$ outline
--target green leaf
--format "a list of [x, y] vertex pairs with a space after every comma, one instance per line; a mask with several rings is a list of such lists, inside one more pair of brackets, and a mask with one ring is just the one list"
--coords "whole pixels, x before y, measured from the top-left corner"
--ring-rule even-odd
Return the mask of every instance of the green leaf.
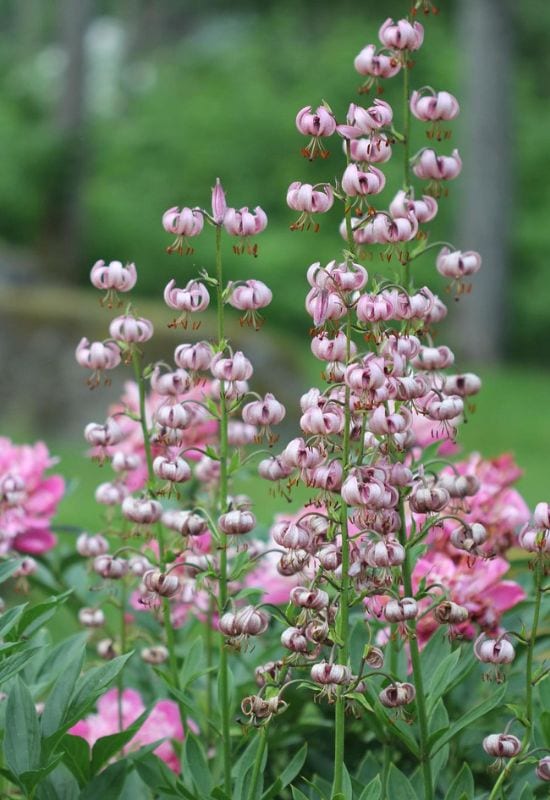
[[279, 792], [291, 783], [301, 770], [305, 761], [307, 753], [307, 742], [300, 749], [293, 757], [290, 762], [283, 770], [277, 779], [261, 796], [261, 800], [270, 800], [277, 797]]
[[21, 558], [12, 558], [4, 560], [0, 563], [0, 584], [9, 579], [21, 564]]
[[0, 687], [25, 667], [41, 648], [37, 647], [28, 647], [27, 649], [12, 655], [3, 660], [0, 665]]
[[449, 729], [437, 742], [437, 747], [432, 752], [432, 756], [448, 743], [462, 730], [500, 704], [507, 690], [507, 685], [502, 685], [497, 689], [485, 700], [463, 715], [460, 719], [453, 723]]
[[59, 749], [63, 751], [63, 760], [82, 788], [87, 783], [90, 777], [90, 749], [87, 741], [79, 736], [71, 734], [65, 734], [59, 744]]
[[232, 774], [235, 780], [234, 793], [234, 800], [241, 800], [244, 796], [244, 786], [247, 773], [251, 770], [254, 764], [260, 744], [260, 735], [252, 737], [244, 750], [232, 770]]
[[345, 800], [353, 800], [353, 790], [350, 776], [346, 766], [343, 763], [342, 767], [343, 771], [343, 777], [342, 784], [343, 782], [342, 793]]
[[65, 651], [66, 660], [64, 669], [59, 676], [47, 700], [41, 720], [42, 736], [46, 738], [51, 736], [63, 727], [64, 720], [74, 689], [82, 668], [85, 654], [85, 646], [81, 639], [66, 642]]
[[550, 747], [550, 711], [543, 711], [540, 715], [540, 725], [544, 741], [546, 746]]
[[37, 800], [78, 800], [80, 792], [79, 786], [75, 778], [65, 765], [59, 764], [38, 786], [36, 796]]
[[302, 791], [297, 788], [293, 786], [291, 788], [293, 800], [309, 800], [309, 799]]
[[521, 793], [518, 800], [533, 800], [534, 796], [532, 788], [530, 784], [526, 783], [523, 788]]
[[430, 677], [427, 699], [427, 715], [430, 717], [438, 701], [445, 691], [452, 679], [454, 669], [460, 659], [461, 651], [457, 649], [442, 660], [437, 666]]
[[61, 760], [63, 755], [62, 753], [57, 753], [48, 764], [38, 769], [29, 771], [22, 773], [19, 777], [20, 782], [23, 784], [29, 793], [51, 773], [57, 766]]
[[464, 763], [461, 769], [451, 784], [445, 796], [445, 800], [460, 800], [464, 795], [469, 800], [473, 799], [475, 789], [473, 776], [468, 764]]
[[129, 768], [128, 763], [124, 758], [116, 763], [111, 765], [92, 780], [81, 792], [79, 800], [112, 800], [118, 800], [123, 788]]
[[[17, 631], [16, 638], [30, 637], [34, 633], [48, 620], [56, 613], [57, 607], [65, 602], [72, 592], [72, 589], [60, 594], [52, 597], [45, 601], [26, 608], [17, 627]], [[14, 637], [13, 630], [10, 638]]]
[[114, 681], [134, 652], [130, 652], [114, 659], [96, 668], [91, 669], [79, 679], [72, 699], [66, 712], [65, 723], [70, 726], [78, 722], [107, 686]]
[[110, 758], [118, 753], [134, 736], [148, 717], [150, 709], [144, 712], [129, 726], [123, 730], [116, 733], [99, 738], [92, 747], [91, 768], [91, 774], [94, 775], [108, 762]]
[[88, 636], [87, 632], [79, 632], [66, 638], [50, 650], [47, 657], [40, 666], [37, 673], [37, 682], [46, 686], [55, 683], [62, 671], [65, 670], [68, 660], [76, 656], [79, 651], [78, 644], [86, 645], [88, 640]]
[[202, 675], [204, 670], [201, 668], [204, 666], [203, 649], [203, 643], [201, 638], [197, 637], [192, 643], [186, 654], [180, 675], [180, 688], [183, 690], [198, 677]]
[[177, 794], [176, 786], [177, 782], [176, 775], [163, 761], [153, 754], [149, 753], [147, 755], [134, 759], [135, 767], [143, 782], [152, 789], [156, 791], [163, 785], [164, 790], [171, 789]]
[[359, 800], [379, 800], [382, 790], [382, 786], [380, 776], [376, 775], [373, 779], [363, 790], [360, 796], [359, 795]]
[[363, 758], [357, 770], [355, 777], [360, 784], [365, 785], [372, 781], [381, 771], [380, 765], [371, 752], [369, 750]]
[[40, 727], [33, 699], [26, 685], [17, 677], [8, 698], [6, 712], [6, 727], [4, 737], [4, 749], [5, 761], [12, 772], [18, 776], [30, 771], [37, 770], [40, 766], [41, 748]]
[[403, 800], [418, 800], [417, 795], [407, 777], [393, 764], [391, 763], [388, 774], [387, 792], [389, 798]]
[[188, 731], [186, 736], [183, 750], [182, 767], [182, 773], [185, 775], [190, 775], [194, 786], [199, 793], [201, 797], [208, 797], [212, 788], [212, 782], [210, 770], [205, 752], [202, 744], [196, 735]]
[[0, 637], [4, 638], [17, 623], [20, 617], [27, 606], [27, 604], [22, 604], [11, 608], [0, 616]]

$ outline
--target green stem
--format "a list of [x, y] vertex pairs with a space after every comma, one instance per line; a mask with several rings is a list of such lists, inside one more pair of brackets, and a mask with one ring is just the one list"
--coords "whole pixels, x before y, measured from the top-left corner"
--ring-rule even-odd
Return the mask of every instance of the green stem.
[[527, 724], [523, 738], [520, 752], [508, 761], [506, 767], [500, 774], [487, 800], [495, 800], [504, 783], [510, 774], [513, 767], [519, 758], [526, 753], [531, 741], [533, 729], [533, 672], [534, 650], [540, 617], [541, 604], [543, 591], [542, 590], [543, 569], [542, 556], [539, 556], [535, 564], [534, 570], [535, 600], [531, 632], [527, 646], [526, 673], [525, 720]]
[[260, 742], [257, 754], [255, 759], [249, 796], [249, 800], [255, 800], [261, 771], [262, 763], [267, 743], [267, 728], [264, 724], [260, 729], [258, 734], [260, 738]]
[[207, 736], [208, 744], [212, 745], [212, 731], [211, 727], [213, 704], [213, 651], [214, 647], [213, 634], [213, 628], [214, 606], [213, 597], [210, 596], [208, 602], [206, 637], [207, 680], [206, 705], [206, 716], [209, 724]]
[[[136, 348], [131, 355], [135, 378], [138, 386], [140, 422], [142, 430], [146, 459], [148, 479], [147, 485], [151, 494], [155, 495], [155, 482], [156, 478], [153, 469], [153, 462], [146, 413], [146, 391], [142, 368], [141, 357]], [[170, 616], [170, 603], [167, 597], [162, 599], [163, 623], [167, 649], [169, 654], [168, 662], [172, 683], [176, 691], [180, 689], [179, 673], [175, 648], [175, 638]], [[156, 527], [159, 556], [159, 566], [162, 572], [166, 567], [164, 532], [161, 522]], [[177, 702], [183, 729], [186, 725], [186, 710], [179, 699]]]
[[[126, 648], [126, 622], [125, 618], [126, 606], [126, 588], [123, 579], [121, 583], [120, 610], [120, 655], [124, 655]], [[122, 732], [124, 728], [123, 715], [123, 699], [124, 683], [123, 670], [118, 675], [118, 699], [117, 703], [118, 709], [118, 718], [119, 732]]]
[[[410, 174], [409, 170], [410, 152], [410, 127], [409, 68], [407, 62], [408, 54], [405, 50], [403, 53], [403, 67], [402, 71], [403, 75], [403, 143], [403, 188], [407, 193], [410, 189]], [[409, 292], [411, 289], [411, 276], [410, 261], [407, 255], [405, 265], [405, 287]]]
[[[348, 506], [341, 497], [340, 502], [340, 523], [342, 560], [341, 569], [341, 586], [338, 616], [336, 622], [336, 630], [339, 642], [339, 651], [338, 662], [347, 666], [349, 659], [349, 626], [350, 582], [349, 577], [350, 555], [348, 523]], [[333, 795], [343, 792], [343, 776], [345, 753], [345, 707], [346, 701], [342, 690], [336, 698], [335, 711], [334, 773], [333, 784]], [[349, 469], [350, 455], [350, 432], [351, 422], [350, 399], [351, 393], [348, 385], [345, 389], [344, 411], [345, 415], [343, 437], [342, 464], [344, 481]], [[351, 220], [351, 198], [345, 197], [345, 217], [349, 251], [356, 256]], [[346, 321], [346, 364], [350, 362], [351, 354], [352, 328], [352, 311], [348, 310]], [[346, 141], [347, 162], [350, 163], [350, 142]]]
[[[424, 786], [424, 800], [433, 800], [434, 795], [430, 759], [430, 750], [428, 745], [429, 733], [423, 677], [419, 650], [416, 632], [416, 620], [410, 620], [409, 627], [411, 632], [409, 641], [409, 645], [413, 676], [416, 693], [416, 703], [418, 719], [420, 740], [420, 764], [423, 776]], [[405, 596], [413, 597], [412, 574], [406, 531], [406, 523], [403, 502], [402, 500], [400, 506], [401, 525], [399, 537], [401, 543], [405, 550], [405, 559], [402, 565], [402, 577]]]
[[[224, 788], [227, 795], [231, 796], [231, 753], [229, 687], [228, 660], [223, 635], [220, 634], [219, 693], [219, 701], [221, 709]], [[226, 398], [222, 383], [220, 394], [219, 451], [220, 474], [219, 485], [219, 511], [220, 515], [226, 512], [228, 488], [228, 415]], [[225, 341], [223, 285], [223, 275], [221, 251], [221, 226], [216, 226], [216, 267], [217, 323], [218, 345], [223, 348]], [[218, 609], [220, 618], [226, 610], [228, 597], [227, 576], [227, 534], [219, 530], [220, 569], [218, 601]]]

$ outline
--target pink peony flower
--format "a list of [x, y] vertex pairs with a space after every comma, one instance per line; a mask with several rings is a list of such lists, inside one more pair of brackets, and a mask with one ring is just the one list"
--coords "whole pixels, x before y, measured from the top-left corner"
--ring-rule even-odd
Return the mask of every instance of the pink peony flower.
[[[511, 486], [521, 477], [522, 472], [515, 463], [511, 454], [504, 454], [494, 459], [483, 459], [479, 453], [473, 453], [467, 460], [456, 463], [455, 468], [460, 475], [473, 475], [480, 481], [480, 488], [476, 494], [463, 500], [464, 510], [459, 513], [468, 524], [481, 523], [486, 529], [488, 534], [487, 547], [489, 551], [501, 554], [516, 544], [516, 535], [519, 528], [529, 522], [530, 516], [529, 508], [517, 490]], [[444, 523], [444, 529], [448, 534], [457, 524], [450, 520]], [[442, 472], [446, 474], [452, 474], [451, 468], [445, 468]]]
[[45, 444], [39, 441], [33, 445], [16, 445], [6, 438], [0, 438], [0, 554], [3, 555], [11, 549], [34, 555], [39, 555], [54, 547], [57, 539], [50, 529], [51, 520], [64, 493], [65, 485], [63, 478], [59, 475], [44, 476], [44, 472], [57, 461], [50, 456]]
[[[160, 700], [154, 706], [150, 714], [136, 734], [124, 748], [126, 753], [161, 739], [165, 740], [154, 751], [175, 773], [180, 771], [179, 759], [170, 739], [183, 740], [184, 736], [177, 705], [172, 700]], [[97, 705], [98, 713], [90, 715], [77, 723], [69, 730], [70, 734], [83, 737], [91, 747], [100, 738], [119, 732], [118, 689], [111, 689], [99, 699]], [[122, 719], [124, 728], [129, 727], [146, 709], [139, 693], [132, 689], [125, 689], [122, 694]], [[190, 722], [189, 727], [193, 727]]]
[[[440, 583], [450, 592], [450, 600], [466, 608], [470, 615], [470, 620], [455, 627], [466, 638], [473, 638], [476, 634], [475, 624], [487, 633], [497, 633], [502, 615], [527, 597], [524, 591], [516, 582], [500, 579], [509, 570], [509, 564], [504, 558], [498, 557], [489, 560], [477, 559], [473, 563], [465, 556], [455, 559], [441, 552], [431, 550], [417, 562], [413, 572], [413, 589], [417, 591], [421, 580], [425, 577], [427, 584]], [[431, 613], [418, 620], [419, 642], [424, 645], [439, 625]]]

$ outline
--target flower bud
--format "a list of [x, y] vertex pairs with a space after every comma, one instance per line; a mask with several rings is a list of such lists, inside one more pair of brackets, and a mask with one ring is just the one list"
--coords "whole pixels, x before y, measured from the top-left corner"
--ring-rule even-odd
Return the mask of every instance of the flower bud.
[[99, 641], [96, 646], [96, 651], [99, 657], [105, 660], [112, 660], [119, 655], [118, 647], [116, 645], [114, 640], [110, 638], [106, 638]]
[[535, 771], [537, 776], [539, 779], [547, 782], [550, 781], [550, 755], [548, 755], [539, 760], [538, 764]]
[[227, 535], [237, 535], [249, 533], [256, 525], [256, 517], [249, 511], [233, 510], [221, 515], [218, 519], [218, 524], [220, 529]]
[[202, 341], [194, 344], [186, 343], [178, 345], [174, 352], [174, 360], [177, 366], [184, 370], [188, 370], [194, 372], [208, 370], [213, 356], [211, 345], [207, 341]]
[[293, 588], [290, 594], [290, 599], [293, 604], [301, 607], [319, 611], [329, 606], [329, 595], [323, 590], [316, 588], [308, 589], [302, 586], [298, 586]]
[[181, 590], [179, 579], [175, 574], [166, 574], [157, 569], [150, 569], [145, 572], [142, 579], [144, 585], [147, 590], [160, 596], [170, 598], [175, 596]]
[[201, 516], [190, 511], [175, 509], [170, 509], [163, 512], [162, 517], [162, 523], [169, 529], [181, 534], [183, 536], [198, 536], [204, 534], [208, 529], [206, 520]]
[[236, 613], [235, 621], [235, 625], [239, 628], [241, 635], [250, 636], [254, 636], [262, 634], [267, 630], [269, 623], [269, 617], [267, 613], [252, 606], [247, 606]]
[[178, 369], [173, 372], [161, 373], [160, 367], [156, 366], [150, 378], [151, 388], [158, 394], [165, 396], [175, 397], [186, 392], [189, 388], [191, 383], [188, 373], [183, 369]]
[[127, 344], [138, 343], [144, 343], [152, 338], [154, 331], [153, 325], [148, 319], [127, 315], [123, 315], [112, 320], [109, 327], [109, 331], [110, 335], [114, 340], [123, 342]]
[[476, 640], [474, 644], [474, 653], [477, 659], [483, 663], [502, 664], [511, 663], [515, 657], [515, 651], [513, 646], [509, 640], [500, 635], [497, 639], [489, 639], [483, 632]]
[[137, 279], [137, 273], [135, 265], [132, 263], [123, 266], [120, 261], [112, 261], [107, 266], [103, 260], [99, 260], [93, 265], [90, 275], [90, 279], [93, 286], [101, 290], [124, 292], [130, 291], [135, 286]]
[[395, 708], [400, 706], [407, 705], [415, 699], [416, 694], [415, 687], [410, 683], [400, 683], [396, 682], [391, 684], [383, 689], [379, 694], [380, 702], [386, 707], [391, 708]]
[[153, 665], [159, 665], [165, 663], [167, 660], [169, 655], [168, 650], [164, 645], [157, 645], [151, 647], [143, 648], [140, 653], [141, 659], [146, 663]]
[[395, 22], [389, 17], [381, 26], [378, 33], [380, 40], [385, 47], [397, 50], [406, 50], [413, 51], [419, 49], [423, 43], [424, 35], [424, 27], [417, 21], [410, 23], [407, 19], [402, 19]]
[[546, 529], [550, 529], [550, 504], [543, 502], [541, 502], [536, 505], [534, 513], [534, 523], [537, 528]]
[[384, 653], [381, 648], [374, 646], [369, 645], [366, 649], [364, 655], [364, 659], [367, 665], [374, 669], [381, 669], [384, 664]]
[[103, 425], [96, 423], [89, 423], [85, 428], [84, 433], [84, 437], [88, 444], [95, 447], [106, 447], [118, 444], [125, 438], [125, 433], [113, 418], [108, 418]]
[[521, 741], [516, 737], [510, 734], [493, 734], [483, 738], [483, 748], [488, 755], [499, 758], [511, 758], [519, 754], [521, 750]]
[[306, 653], [308, 649], [308, 642], [304, 632], [302, 629], [294, 627], [289, 627], [282, 632], [280, 639], [281, 643], [284, 647], [293, 652], [302, 653]]
[[440, 512], [450, 503], [450, 496], [448, 491], [441, 487], [427, 487], [420, 484], [413, 489], [409, 502], [411, 508], [414, 512], [424, 514]]
[[390, 598], [384, 608], [384, 615], [386, 620], [391, 623], [395, 623], [402, 622], [406, 620], [415, 619], [418, 613], [418, 607], [415, 598], [405, 597], [398, 600]]
[[405, 551], [401, 544], [393, 537], [388, 536], [383, 540], [371, 543], [366, 552], [366, 561], [369, 566], [383, 568], [400, 566], [403, 562], [405, 558]]
[[95, 557], [93, 565], [94, 571], [102, 577], [106, 579], [119, 579], [125, 576], [128, 571], [128, 562], [123, 559], [106, 554]]
[[434, 609], [433, 613], [435, 618], [438, 623], [443, 624], [455, 625], [463, 623], [467, 621], [469, 617], [468, 609], [451, 601], [443, 601]]
[[281, 480], [287, 477], [292, 473], [294, 468], [283, 460], [282, 456], [272, 456], [261, 461], [258, 466], [258, 472], [261, 477], [267, 480], [276, 481]]
[[520, 547], [528, 552], [539, 553], [550, 553], [550, 531], [546, 528], [539, 530], [524, 528], [520, 533], [518, 538]]
[[38, 565], [35, 559], [30, 556], [25, 556], [21, 561], [16, 569], [13, 574], [13, 578], [21, 578], [28, 577], [32, 575], [37, 571]]
[[123, 500], [121, 508], [123, 516], [127, 519], [138, 524], [148, 525], [158, 521], [161, 517], [162, 513], [162, 506], [158, 501], [145, 498], [137, 498], [132, 496], [128, 496]]
[[312, 666], [310, 674], [313, 681], [321, 685], [346, 685], [350, 683], [352, 679], [352, 670], [347, 666], [339, 664], [333, 664], [323, 661]]
[[128, 490], [125, 484], [113, 482], [106, 482], [101, 484], [96, 488], [95, 495], [95, 501], [103, 505], [110, 505], [108, 506], [120, 505], [124, 499], [128, 494]]
[[223, 357], [222, 353], [216, 354], [211, 361], [210, 370], [213, 376], [223, 381], [246, 381], [252, 376], [253, 372], [252, 364], [250, 362], [241, 351], [237, 351], [230, 357]]
[[168, 481], [178, 483], [182, 483], [188, 481], [192, 475], [191, 470], [188, 464], [183, 458], [179, 457], [171, 459], [164, 456], [158, 456], [153, 463], [153, 471], [158, 478]]
[[81, 608], [78, 613], [78, 618], [81, 625], [92, 628], [104, 626], [105, 621], [105, 615], [101, 609], [87, 608]]
[[422, 91], [413, 91], [410, 98], [410, 109], [412, 114], [418, 119], [422, 121], [448, 121], [453, 119], [459, 114], [459, 104], [455, 97], [448, 92], [444, 91], [436, 92], [423, 96]]
[[99, 534], [92, 535], [85, 533], [81, 533], [77, 539], [76, 544], [77, 553], [84, 557], [95, 557], [107, 553], [109, 548], [109, 543], [104, 537]]

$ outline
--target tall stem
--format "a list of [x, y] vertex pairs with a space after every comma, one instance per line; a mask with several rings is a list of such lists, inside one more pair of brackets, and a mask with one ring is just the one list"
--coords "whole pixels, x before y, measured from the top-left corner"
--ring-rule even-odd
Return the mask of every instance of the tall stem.
[[260, 737], [260, 741], [254, 764], [251, 785], [249, 796], [249, 800], [255, 800], [256, 796], [262, 764], [267, 743], [267, 726], [263, 725], [259, 730], [258, 735]]
[[[403, 51], [403, 138], [403, 188], [406, 193], [410, 188], [410, 169], [409, 165], [410, 157], [410, 111], [408, 51]], [[407, 253], [405, 265], [405, 287], [409, 292], [411, 288], [411, 278], [410, 261]]]
[[[410, 620], [409, 625], [411, 632], [409, 643], [410, 654], [416, 695], [416, 701], [420, 738], [420, 764], [423, 776], [424, 786], [424, 800], [433, 800], [433, 784], [430, 760], [430, 752], [428, 742], [429, 734], [423, 676], [416, 632], [416, 620]], [[401, 525], [399, 538], [402, 545], [405, 549], [405, 559], [402, 565], [402, 577], [405, 596], [413, 597], [412, 572], [406, 532], [406, 524], [403, 501], [400, 506]]]
[[[123, 579], [120, 583], [121, 588], [120, 595], [120, 655], [124, 655], [126, 648], [126, 621], [125, 617], [126, 609], [126, 587]], [[122, 732], [124, 728], [123, 711], [123, 699], [124, 683], [123, 670], [118, 675], [118, 699], [117, 703], [119, 732]]]
[[520, 753], [508, 761], [506, 766], [499, 776], [488, 799], [493, 800], [497, 797], [517, 760], [526, 753], [531, 741], [533, 726], [533, 672], [534, 650], [540, 618], [542, 595], [543, 564], [540, 556], [535, 563], [534, 568], [535, 600], [532, 627], [527, 646], [527, 653], [525, 677], [526, 681], [525, 688], [525, 713], [526, 729], [522, 741]]
[[[150, 492], [154, 495], [156, 478], [153, 469], [153, 462], [146, 413], [146, 396], [145, 381], [143, 377], [141, 358], [138, 350], [133, 350], [132, 361], [135, 378], [138, 388], [140, 421], [146, 458], [148, 480], [147, 485]], [[173, 686], [176, 690], [180, 689], [179, 673], [175, 648], [175, 638], [170, 615], [170, 603], [168, 598], [162, 598], [163, 624], [168, 652], [168, 662]], [[159, 567], [163, 572], [166, 566], [164, 532], [162, 524], [158, 522], [156, 529], [159, 554]], [[186, 725], [186, 712], [182, 703], [178, 699], [178, 705], [182, 727]]]
[[[227, 794], [231, 796], [231, 751], [230, 728], [229, 683], [227, 652], [223, 637], [220, 633], [219, 700], [221, 708], [224, 788]], [[226, 397], [222, 381], [220, 393], [219, 450], [220, 475], [219, 484], [219, 511], [220, 515], [226, 511], [228, 490], [228, 417]], [[223, 286], [223, 275], [221, 251], [221, 226], [216, 226], [216, 269], [217, 325], [218, 345], [223, 348], [225, 340]], [[219, 575], [218, 609], [220, 618], [225, 611], [228, 599], [227, 578], [227, 535], [219, 529], [220, 570]]]
[[[338, 616], [336, 622], [336, 630], [339, 642], [339, 663], [347, 665], [349, 658], [349, 594], [350, 590], [349, 569], [350, 556], [348, 524], [348, 506], [340, 497], [340, 524], [342, 561], [341, 568], [341, 586]], [[336, 699], [335, 714], [334, 773], [333, 786], [333, 796], [343, 791], [343, 776], [345, 752], [345, 698], [340, 691]], [[350, 399], [350, 388], [346, 385], [345, 389], [344, 412], [345, 416], [344, 423], [342, 457], [343, 481], [347, 475], [350, 458], [350, 432], [351, 422]], [[345, 198], [345, 217], [349, 249], [355, 256], [355, 248], [352, 231], [350, 198]], [[348, 310], [345, 329], [346, 337], [346, 364], [350, 362], [352, 334], [352, 311]], [[347, 162], [350, 162], [350, 142], [346, 141]]]

